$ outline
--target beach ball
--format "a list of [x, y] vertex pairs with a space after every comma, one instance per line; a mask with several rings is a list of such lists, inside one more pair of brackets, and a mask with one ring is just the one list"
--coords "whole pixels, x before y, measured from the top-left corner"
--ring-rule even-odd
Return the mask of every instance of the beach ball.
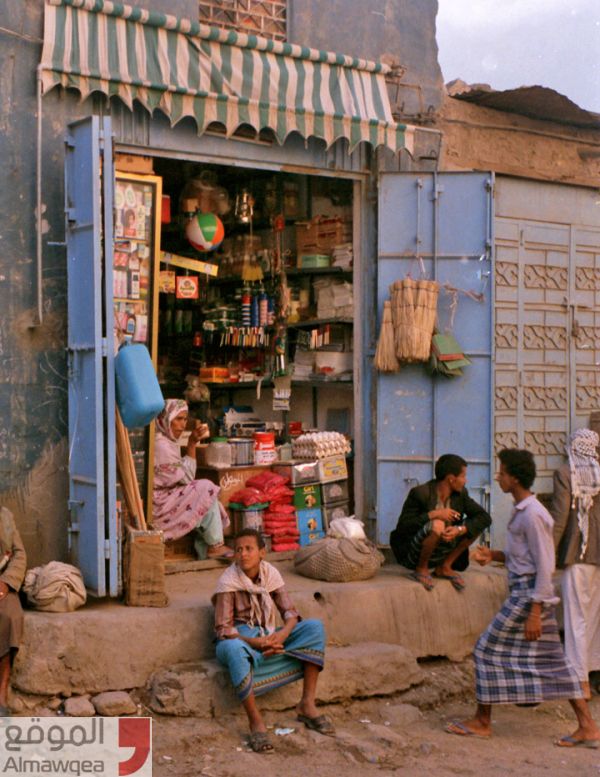
[[219, 247], [224, 238], [225, 234], [223, 225], [220, 219], [214, 213], [202, 213], [200, 212], [195, 214], [193, 218], [186, 224], [186, 236], [188, 240], [195, 249], [199, 251], [212, 251]]

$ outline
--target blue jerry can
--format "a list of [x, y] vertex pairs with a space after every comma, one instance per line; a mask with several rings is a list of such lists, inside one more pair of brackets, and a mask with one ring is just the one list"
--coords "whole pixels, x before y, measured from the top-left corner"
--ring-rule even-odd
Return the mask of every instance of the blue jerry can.
[[124, 425], [128, 428], [142, 427], [147, 425], [163, 410], [165, 402], [161, 391], [148, 349], [143, 344], [125, 344], [119, 350], [114, 360], [116, 383], [116, 400]]

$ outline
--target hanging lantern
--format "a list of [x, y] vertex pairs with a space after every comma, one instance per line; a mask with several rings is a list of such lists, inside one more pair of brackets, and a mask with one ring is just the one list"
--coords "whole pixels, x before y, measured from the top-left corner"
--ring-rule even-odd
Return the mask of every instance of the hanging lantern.
[[213, 213], [204, 213], [198, 212], [186, 223], [186, 236], [188, 240], [195, 249], [199, 251], [212, 251], [218, 248], [223, 240], [225, 235], [223, 224], [219, 218]]

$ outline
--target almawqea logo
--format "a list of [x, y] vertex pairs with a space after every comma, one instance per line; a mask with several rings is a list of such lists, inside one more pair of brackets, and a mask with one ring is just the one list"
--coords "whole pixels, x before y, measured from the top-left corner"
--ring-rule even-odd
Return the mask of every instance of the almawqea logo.
[[78, 776], [94, 774], [104, 777], [152, 777], [152, 718], [127, 718], [64, 718], [0, 718], [0, 777], [27, 777], [40, 774]]

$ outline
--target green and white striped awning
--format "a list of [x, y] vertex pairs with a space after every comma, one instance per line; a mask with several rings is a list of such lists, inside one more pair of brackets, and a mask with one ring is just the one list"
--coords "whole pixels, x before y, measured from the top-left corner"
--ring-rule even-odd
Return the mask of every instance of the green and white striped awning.
[[44, 41], [41, 65], [43, 93], [58, 85], [75, 88], [85, 97], [96, 91], [122, 99], [130, 108], [136, 99], [149, 111], [162, 110], [174, 125], [186, 115], [195, 118], [200, 135], [213, 121], [222, 124], [230, 136], [241, 125], [249, 125], [257, 131], [270, 127], [282, 144], [290, 133], [297, 132], [303, 137], [323, 138], [328, 146], [339, 138], [347, 138], [351, 151], [363, 140], [375, 147], [383, 145], [395, 151], [405, 147], [412, 152], [413, 128], [394, 123], [385, 84], [386, 65], [217, 28], [109, 0], [46, 0]]

